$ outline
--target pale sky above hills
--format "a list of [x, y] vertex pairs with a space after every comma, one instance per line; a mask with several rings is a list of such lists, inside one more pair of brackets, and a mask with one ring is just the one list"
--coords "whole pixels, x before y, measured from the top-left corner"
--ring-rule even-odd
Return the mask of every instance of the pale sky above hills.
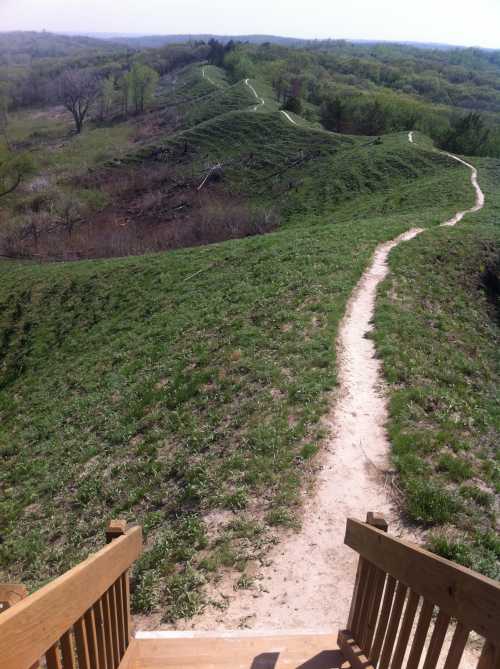
[[439, 42], [500, 48], [500, 0], [417, 0], [247, 0], [104, 0], [0, 0], [0, 30], [47, 30], [52, 31], [138, 33], [144, 34], [203, 33], [228, 34], [269, 34], [311, 38], [352, 38]]

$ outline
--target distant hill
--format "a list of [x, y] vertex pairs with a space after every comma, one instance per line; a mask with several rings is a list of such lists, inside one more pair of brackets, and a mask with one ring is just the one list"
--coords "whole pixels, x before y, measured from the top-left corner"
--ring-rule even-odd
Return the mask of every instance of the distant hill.
[[309, 39], [305, 38], [258, 34], [242, 35], [189, 34], [146, 35], [119, 33], [86, 33], [88, 37], [125, 44], [138, 48], [156, 48], [168, 44], [183, 43], [193, 41], [207, 41], [213, 38], [225, 43], [232, 41], [246, 42], [255, 44], [270, 43], [286, 46], [302, 46], [312, 44], [318, 45], [322, 43], [341, 42], [349, 42], [355, 44], [371, 45], [380, 44], [400, 44], [425, 49], [437, 49], [446, 50], [463, 47], [441, 43], [405, 41], [393, 41], [372, 39]]
[[[257, 44], [270, 43], [288, 47], [302, 47], [313, 46], [317, 48], [323, 45], [327, 47], [336, 44], [352, 44], [368, 46], [381, 44], [394, 45], [402, 45], [420, 49], [450, 50], [464, 47], [442, 43], [405, 41], [396, 41], [360, 39], [309, 39], [294, 37], [260, 34], [238, 35], [192, 34], [167, 34], [147, 35], [128, 33], [83, 33], [71, 32], [59, 33], [26, 31], [0, 32], [0, 55], [8, 53], [11, 58], [17, 55], [29, 53], [36, 58], [70, 56], [86, 50], [107, 51], [111, 52], [119, 46], [137, 49], [148, 48], [158, 48], [167, 45], [199, 41], [207, 42], [211, 39], [216, 39], [223, 43], [235, 41]], [[480, 48], [485, 51], [493, 50]]]
[[301, 38], [287, 37], [268, 35], [224, 35], [202, 34], [138, 35], [128, 34], [92, 33], [91, 37], [103, 39], [138, 48], [157, 48], [167, 44], [175, 44], [196, 41], [208, 41], [213, 38], [218, 40], [223, 43], [234, 41], [247, 42], [255, 44], [260, 44], [268, 42], [285, 46], [297, 46], [306, 44], [312, 41]]
[[111, 53], [119, 50], [118, 45], [112, 42], [83, 35], [66, 35], [47, 32], [21, 31], [0, 32], [0, 59], [8, 58], [10, 62], [24, 61], [27, 56], [33, 59], [75, 56], [84, 51], [107, 52]]

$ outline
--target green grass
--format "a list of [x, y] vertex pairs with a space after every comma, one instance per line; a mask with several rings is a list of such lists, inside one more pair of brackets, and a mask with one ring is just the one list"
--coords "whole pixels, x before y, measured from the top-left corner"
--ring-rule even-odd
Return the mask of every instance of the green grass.
[[[202, 605], [202, 583], [229, 567], [242, 571], [241, 584], [247, 583], [246, 566], [263, 554], [275, 537], [275, 526], [295, 526], [300, 493], [322, 439], [320, 419], [327, 409], [336, 383], [334, 342], [346, 302], [377, 244], [414, 225], [431, 226], [469, 203], [471, 195], [466, 169], [417, 150], [414, 157], [398, 135], [335, 164], [345, 180], [357, 170], [352, 185], [367, 216], [353, 220], [354, 196], [335, 213], [334, 202], [314, 207], [313, 178], [302, 186], [310, 204], [277, 233], [207, 247], [139, 258], [51, 265], [0, 262], [0, 297], [2, 366], [0, 372], [1, 515], [3, 528], [0, 558], [3, 579], [19, 579], [33, 587], [72, 566], [100, 544], [106, 522], [117, 515], [144, 525], [147, 550], [135, 568], [135, 610], [161, 609], [166, 620], [190, 615]], [[237, 114], [233, 136], [217, 140], [232, 148], [236, 134], [246, 149], [263, 147], [263, 156], [277, 163], [320, 134], [290, 128], [277, 115]], [[323, 158], [334, 162], [337, 148], [355, 148], [351, 139], [332, 136], [327, 142], [333, 153]], [[215, 139], [208, 123], [191, 131], [206, 146]], [[247, 171], [252, 197], [262, 162]], [[237, 123], [252, 130], [253, 145]], [[361, 174], [369, 164], [379, 167], [368, 176]], [[265, 145], [271, 137], [278, 154]]]
[[[206, 77], [212, 80], [208, 83], [214, 82], [215, 85], [223, 88], [228, 86], [227, 78], [225, 71], [221, 68], [211, 65], [205, 65], [204, 68]], [[201, 70], [201, 66], [199, 69]]]
[[72, 122], [70, 114], [61, 107], [58, 108], [20, 111], [13, 113], [9, 115], [8, 134], [9, 141], [16, 143], [31, 142], [40, 142], [56, 140], [72, 131]]
[[183, 124], [189, 128], [203, 122], [227, 113], [248, 108], [255, 104], [255, 98], [252, 92], [242, 81], [230, 86], [223, 88], [214, 88], [212, 85], [210, 93], [194, 103], [190, 102], [188, 109], [183, 109], [184, 104], [180, 108], [185, 114]]
[[435, 527], [429, 543], [434, 550], [496, 578], [500, 577], [500, 554], [498, 541], [490, 541], [496, 530], [500, 490], [500, 464], [498, 446], [500, 423], [498, 391], [500, 379], [498, 282], [494, 293], [492, 286], [500, 275], [500, 228], [498, 221], [500, 198], [497, 187], [500, 170], [498, 160], [470, 159], [479, 166], [479, 179], [486, 196], [486, 205], [481, 213], [470, 216], [453, 229], [443, 228], [427, 232], [410, 244], [399, 246], [390, 256], [391, 274], [382, 286], [377, 307], [375, 337], [391, 393], [391, 416], [389, 426], [394, 458], [406, 496], [406, 509], [411, 519]]

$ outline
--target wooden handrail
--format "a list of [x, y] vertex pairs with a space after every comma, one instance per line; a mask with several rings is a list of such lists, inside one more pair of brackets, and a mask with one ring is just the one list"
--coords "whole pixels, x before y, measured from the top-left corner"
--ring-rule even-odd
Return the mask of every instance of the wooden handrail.
[[[60, 640], [64, 640], [70, 628], [75, 624], [75, 636], [82, 635], [80, 642], [86, 645], [95, 625], [96, 614], [95, 607], [106, 593], [112, 593], [108, 598], [112, 606], [117, 608], [117, 620], [125, 621], [126, 614], [126, 572], [141, 553], [142, 541], [141, 527], [134, 527], [83, 562], [9, 609], [0, 615], [0, 660], [2, 669], [24, 669], [33, 665]], [[118, 647], [115, 655], [124, 656], [125, 632], [123, 638], [117, 639]], [[89, 648], [83, 648], [85, 653], [99, 652], [89, 644]]]
[[357, 552], [372, 565], [409, 588], [415, 593], [436, 606], [450, 617], [455, 618], [468, 629], [475, 631], [486, 639], [494, 641], [498, 640], [500, 625], [500, 583], [431, 553], [419, 547], [395, 538], [367, 524], [354, 519], [348, 519], [346, 528], [345, 543]]

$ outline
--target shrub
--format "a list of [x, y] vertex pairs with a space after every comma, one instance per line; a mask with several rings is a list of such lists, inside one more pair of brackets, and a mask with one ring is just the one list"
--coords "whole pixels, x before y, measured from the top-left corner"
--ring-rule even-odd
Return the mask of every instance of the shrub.
[[[117, 257], [221, 242], [227, 240], [268, 233], [279, 226], [279, 217], [273, 209], [261, 207], [251, 207], [244, 202], [203, 195], [195, 202], [196, 208], [185, 207], [189, 214], [161, 222], [163, 200], [160, 191], [150, 191], [141, 195], [137, 201], [139, 206], [137, 220], [127, 220], [120, 213], [105, 212], [88, 221], [81, 219], [81, 213], [88, 210], [76, 200], [62, 197], [51, 212], [29, 213], [8, 226], [2, 226], [0, 233], [0, 254], [10, 257], [37, 257], [43, 260]], [[146, 211], [155, 223], [143, 219]]]
[[485, 491], [481, 490], [478, 486], [472, 485], [465, 485], [460, 488], [460, 494], [466, 499], [475, 501], [478, 505], [488, 509], [492, 506], [494, 499], [493, 495]]
[[283, 107], [284, 110], [291, 112], [298, 115], [302, 114], [302, 103], [300, 98], [295, 96], [290, 96], [287, 100]]
[[438, 465], [438, 470], [446, 473], [451, 480], [455, 482], [460, 482], [464, 481], [472, 476], [473, 470], [469, 462], [461, 458], [453, 456], [449, 454], [444, 454], [440, 459]]
[[418, 479], [411, 479], [407, 484], [406, 488], [407, 496], [407, 510], [411, 518], [415, 520], [430, 524], [439, 524], [447, 522], [460, 508], [459, 501], [444, 489], [437, 482]]

